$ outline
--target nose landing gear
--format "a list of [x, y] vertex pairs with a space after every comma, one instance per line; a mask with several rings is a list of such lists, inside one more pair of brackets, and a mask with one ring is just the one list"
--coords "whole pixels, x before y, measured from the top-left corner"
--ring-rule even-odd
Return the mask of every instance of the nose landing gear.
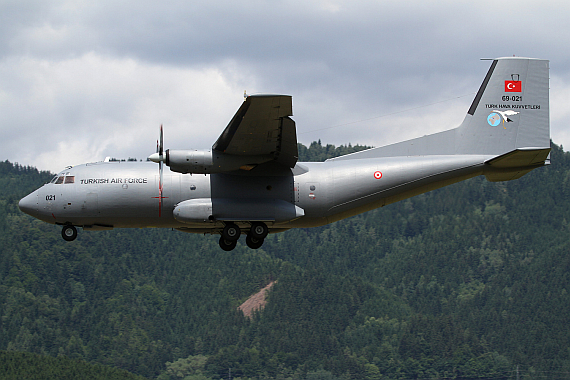
[[72, 225], [64, 225], [62, 229], [62, 236], [64, 240], [68, 241], [72, 241], [76, 239], [77, 237], [77, 229]]

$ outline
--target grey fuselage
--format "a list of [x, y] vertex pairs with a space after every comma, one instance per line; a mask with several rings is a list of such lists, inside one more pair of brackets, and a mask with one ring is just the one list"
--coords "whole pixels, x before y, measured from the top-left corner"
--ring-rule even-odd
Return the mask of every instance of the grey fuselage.
[[[223, 227], [224, 221], [230, 220], [245, 227], [251, 220], [264, 220], [272, 232], [323, 225], [395, 202], [431, 190], [481, 174], [492, 168], [484, 163], [493, 156], [471, 155], [442, 155], [437, 156], [395, 157], [330, 161], [319, 163], [298, 163], [289, 175], [250, 176], [246, 173], [210, 174], [182, 174], [171, 171], [165, 166], [162, 198], [159, 203], [159, 173], [156, 164], [147, 162], [102, 162], [76, 166], [63, 171], [56, 176], [65, 180], [50, 182], [21, 200], [20, 207], [28, 213], [46, 222], [56, 224], [70, 224], [90, 229], [162, 227], [179, 229], [187, 232], [216, 233]], [[211, 218], [183, 222], [173, 216], [174, 207], [182, 202], [196, 199], [210, 199], [215, 203]], [[271, 206], [277, 202], [297, 206], [301, 211], [286, 220], [259, 215], [264, 204]], [[223, 211], [216, 210], [216, 201], [223, 201], [223, 206], [244, 205], [237, 218], [224, 217]]]
[[[549, 102], [549, 61], [518, 57], [505, 57], [494, 60], [463, 121], [457, 128], [331, 159], [321, 163], [297, 163], [298, 151], [290, 96], [271, 95], [247, 97], [210, 151], [163, 151], [161, 128], [159, 150], [148, 158], [157, 163], [147, 162], [94, 163], [68, 168], [52, 181], [21, 200], [19, 205], [21, 210], [44, 221], [64, 225], [61, 236], [70, 241], [77, 236], [76, 225], [87, 229], [107, 229], [121, 227], [166, 227], [188, 232], [221, 233], [220, 247], [227, 250], [234, 249], [237, 233], [248, 233], [246, 244], [254, 249], [260, 247], [267, 232], [280, 232], [288, 229], [319, 226], [364, 212], [478, 175], [485, 175], [489, 181], [504, 181], [517, 179], [536, 168], [549, 164], [550, 141]], [[160, 168], [164, 169], [161, 189]]]

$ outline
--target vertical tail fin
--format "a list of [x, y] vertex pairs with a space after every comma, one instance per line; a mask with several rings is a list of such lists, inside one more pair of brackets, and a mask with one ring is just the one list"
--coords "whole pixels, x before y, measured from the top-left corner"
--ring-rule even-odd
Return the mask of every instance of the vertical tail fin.
[[[525, 157], [533, 156], [531, 151], [541, 152], [525, 166], [537, 165], [542, 158], [543, 165], [550, 148], [549, 111], [549, 60], [514, 57], [507, 57], [494, 60], [462, 124], [456, 128], [426, 136], [331, 159], [340, 160], [385, 157], [435, 155], [479, 155], [500, 156], [515, 151], [525, 151]], [[524, 165], [526, 158], [519, 162], [521, 155], [518, 154], [508, 160], [494, 161], [495, 165]]]
[[541, 148], [550, 148], [549, 115], [549, 61], [536, 59], [514, 57], [512, 58], [501, 58], [494, 60], [461, 126], [456, 129], [456, 154], [493, 154], [497, 155], [509, 152], [516, 149]]

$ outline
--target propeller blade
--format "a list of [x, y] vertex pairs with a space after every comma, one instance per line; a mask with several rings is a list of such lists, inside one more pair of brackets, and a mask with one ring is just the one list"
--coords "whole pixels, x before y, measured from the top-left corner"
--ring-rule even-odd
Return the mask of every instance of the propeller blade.
[[159, 217], [161, 217], [162, 202], [163, 196], [163, 160], [164, 162], [163, 153], [163, 127], [162, 123], [160, 127], [160, 131], [159, 140], [160, 140], [159, 147], [159, 155], [160, 159], [159, 166], [159, 177], [160, 175], [159, 182]]
[[161, 217], [162, 202], [163, 196], [163, 163], [161, 160], [159, 163], [159, 174], [160, 172], [159, 181], [159, 217]]
[[148, 158], [149, 160], [155, 162], [159, 164], [159, 192], [158, 197], [152, 197], [159, 199], [159, 217], [161, 217], [162, 199], [167, 198], [163, 196], [163, 167], [164, 157], [163, 152], [164, 154], [163, 145], [163, 127], [161, 124], [160, 129], [159, 141], [157, 139], [157, 152], [152, 154]]
[[160, 139], [159, 150], [158, 152], [160, 157], [164, 156], [163, 155], [163, 127], [161, 123], [160, 130]]

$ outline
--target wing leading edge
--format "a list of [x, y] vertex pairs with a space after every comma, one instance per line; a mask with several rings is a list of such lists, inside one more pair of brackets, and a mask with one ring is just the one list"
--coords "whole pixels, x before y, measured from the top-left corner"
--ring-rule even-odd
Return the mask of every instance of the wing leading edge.
[[291, 168], [295, 166], [298, 156], [295, 122], [290, 117], [292, 113], [292, 97], [285, 95], [255, 95], [247, 97], [230, 122], [212, 147], [213, 150], [229, 155], [244, 156], [272, 156], [274, 160], [281, 164]]

